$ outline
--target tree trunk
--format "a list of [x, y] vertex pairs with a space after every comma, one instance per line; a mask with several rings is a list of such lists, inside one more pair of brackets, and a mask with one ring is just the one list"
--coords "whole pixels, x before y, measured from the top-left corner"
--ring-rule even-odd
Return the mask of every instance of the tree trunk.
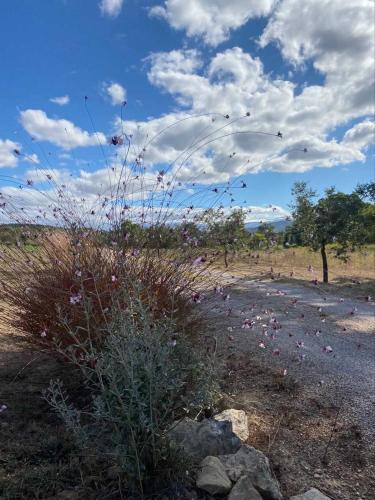
[[228, 268], [228, 251], [229, 250], [225, 249], [224, 256], [225, 267]]
[[325, 246], [325, 242], [322, 242], [321, 247], [321, 252], [323, 268], [323, 281], [324, 283], [328, 283], [328, 264], [326, 251]]

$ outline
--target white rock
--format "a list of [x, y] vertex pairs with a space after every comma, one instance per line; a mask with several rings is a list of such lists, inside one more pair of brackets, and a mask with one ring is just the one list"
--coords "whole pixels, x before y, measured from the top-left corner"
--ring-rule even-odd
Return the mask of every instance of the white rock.
[[186, 454], [196, 461], [199, 462], [206, 457], [234, 453], [241, 447], [241, 441], [236, 434], [233, 433], [231, 422], [225, 421], [217, 421], [213, 419], [205, 419], [201, 422], [197, 422], [188, 418], [186, 418], [171, 427], [169, 432], [169, 436], [174, 443], [182, 448]]
[[317, 489], [313, 488], [302, 494], [291, 497], [290, 500], [331, 500], [330, 498], [323, 494]]
[[249, 477], [243, 475], [235, 485], [231, 491], [228, 500], [262, 500], [262, 498], [258, 491], [254, 487]]
[[227, 494], [231, 490], [232, 484], [226, 473], [225, 468], [217, 457], [207, 456], [201, 463], [201, 469], [198, 475], [196, 483], [197, 487], [207, 492], [212, 495], [219, 494]]
[[235, 434], [243, 441], [247, 440], [249, 436], [248, 423], [248, 419], [246, 413], [242, 410], [231, 409], [227, 409], [222, 412], [214, 417], [217, 421], [230, 421], [232, 424], [232, 429]]
[[244, 443], [239, 450], [234, 454], [218, 456], [220, 460], [223, 464], [227, 474], [232, 481], [237, 482], [243, 476], [247, 476], [253, 485], [262, 496], [268, 500], [283, 500], [278, 483], [272, 472], [268, 458], [260, 451]]

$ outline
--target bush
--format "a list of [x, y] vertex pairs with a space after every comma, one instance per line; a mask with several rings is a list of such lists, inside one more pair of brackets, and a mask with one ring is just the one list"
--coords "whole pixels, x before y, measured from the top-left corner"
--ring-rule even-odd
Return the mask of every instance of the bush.
[[[214, 392], [212, 358], [202, 356], [186, 336], [177, 331], [175, 322], [168, 315], [156, 320], [149, 307], [145, 306], [142, 298], [143, 290], [139, 288], [118, 296], [119, 306], [112, 313], [111, 319], [101, 332], [106, 340], [100, 350], [86, 342], [79, 346], [82, 355], [77, 359], [73, 346], [62, 348], [59, 344], [56, 348], [81, 369], [86, 386], [93, 395], [92, 404], [80, 410], [69, 402], [60, 381], [53, 381], [44, 395], [63, 420], [79, 446], [87, 455], [94, 456], [99, 460], [104, 456], [121, 470], [120, 478], [129, 494], [142, 496], [170, 484], [171, 478], [182, 480], [187, 467], [186, 458], [169, 442], [167, 432], [173, 422], [187, 414], [194, 415], [203, 408], [211, 405]], [[69, 329], [69, 334], [75, 342], [77, 338], [77, 329]], [[120, 306], [127, 303], [126, 311]]]
[[195, 268], [192, 264], [194, 256], [187, 255], [176, 258], [158, 257], [155, 251], [147, 250], [142, 252], [124, 251], [119, 242], [113, 241], [111, 246], [106, 245], [94, 231], [82, 231], [63, 229], [54, 229], [38, 238], [38, 250], [31, 255], [23, 245], [6, 249], [2, 253], [2, 264], [0, 268], [0, 282], [2, 290], [2, 297], [9, 306], [0, 312], [0, 317], [14, 328], [26, 333], [25, 339], [49, 348], [53, 347], [52, 342], [54, 338], [64, 345], [69, 345], [73, 340], [66, 332], [66, 327], [77, 328], [77, 336], [80, 342], [84, 342], [84, 336], [89, 334], [91, 342], [98, 345], [103, 341], [101, 325], [106, 325], [111, 315], [111, 309], [116, 301], [116, 294], [123, 289], [131, 290], [134, 283], [142, 283], [142, 299], [155, 317], [160, 317], [165, 313], [177, 312], [181, 321], [185, 321], [191, 306], [191, 298], [196, 292], [200, 282], [209, 280], [201, 275], [206, 266]]

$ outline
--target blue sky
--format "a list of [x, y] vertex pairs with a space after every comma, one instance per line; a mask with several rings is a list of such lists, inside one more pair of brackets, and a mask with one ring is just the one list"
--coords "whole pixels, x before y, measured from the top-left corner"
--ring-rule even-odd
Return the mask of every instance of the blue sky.
[[[33, 169], [53, 168], [75, 183], [74, 192], [78, 196], [83, 174], [85, 194], [96, 192], [98, 179], [105, 183], [104, 166], [116, 161], [113, 150], [105, 142], [105, 138], [118, 133], [121, 95], [128, 101], [124, 111], [126, 133], [136, 132], [138, 124], [156, 134], [162, 127], [185, 115], [209, 113], [229, 114], [234, 118], [251, 113], [248, 123], [240, 121], [227, 129], [234, 135], [218, 141], [194, 155], [187, 165], [174, 173], [186, 189], [194, 189], [201, 183], [208, 191], [214, 183], [220, 185], [235, 177], [248, 186], [234, 193], [234, 206], [244, 202], [257, 208], [271, 205], [287, 209], [293, 182], [304, 179], [321, 192], [330, 185], [349, 193], [359, 182], [374, 180], [373, 73], [373, 2], [366, 0], [342, 1], [305, 0], [303, 10], [298, 0], [234, 0], [228, 3], [221, 0], [58, 0], [19, 0], [0, 4], [0, 186], [5, 193], [11, 177], [24, 181]], [[145, 156], [151, 172], [156, 172], [181, 152], [181, 143], [190, 144], [196, 133], [210, 123], [199, 117], [193, 127], [177, 127], [178, 134], [161, 138]], [[278, 134], [279, 129], [285, 137], [281, 140], [254, 135], [235, 136], [236, 132], [249, 130]], [[89, 115], [86, 110], [84, 96], [88, 96]], [[212, 127], [226, 122], [222, 116]], [[205, 197], [200, 198], [201, 207], [208, 203]], [[50, 99], [66, 97], [58, 104]], [[146, 139], [141, 132], [138, 147]], [[64, 119], [69, 122], [68, 140]], [[233, 162], [227, 159], [235, 151]], [[14, 149], [21, 151], [21, 155], [14, 155]]]

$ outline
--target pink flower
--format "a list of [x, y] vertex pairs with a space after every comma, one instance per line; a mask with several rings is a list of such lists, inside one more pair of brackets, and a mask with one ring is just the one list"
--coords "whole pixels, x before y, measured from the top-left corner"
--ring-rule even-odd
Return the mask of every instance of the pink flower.
[[123, 143], [123, 139], [119, 136], [115, 136], [117, 135], [113, 136], [108, 139], [108, 143], [115, 146], [122, 145]]
[[203, 257], [199, 257], [195, 259], [192, 264], [195, 266], [205, 262], [207, 260]]
[[114, 282], [117, 282], [117, 277], [114, 275], [111, 276], [111, 280], [114, 284]]
[[79, 293], [72, 295], [70, 298], [70, 302], [72, 305], [76, 305], [80, 303], [82, 301], [82, 297], [80, 293]]
[[43, 338], [47, 336], [47, 334], [46, 330], [43, 330], [40, 334], [41, 337]]
[[242, 325], [242, 328], [245, 329], [251, 329], [253, 325], [253, 321], [249, 319], [245, 319]]
[[266, 346], [265, 345], [263, 342], [260, 342], [259, 345], [260, 348], [265, 349]]

